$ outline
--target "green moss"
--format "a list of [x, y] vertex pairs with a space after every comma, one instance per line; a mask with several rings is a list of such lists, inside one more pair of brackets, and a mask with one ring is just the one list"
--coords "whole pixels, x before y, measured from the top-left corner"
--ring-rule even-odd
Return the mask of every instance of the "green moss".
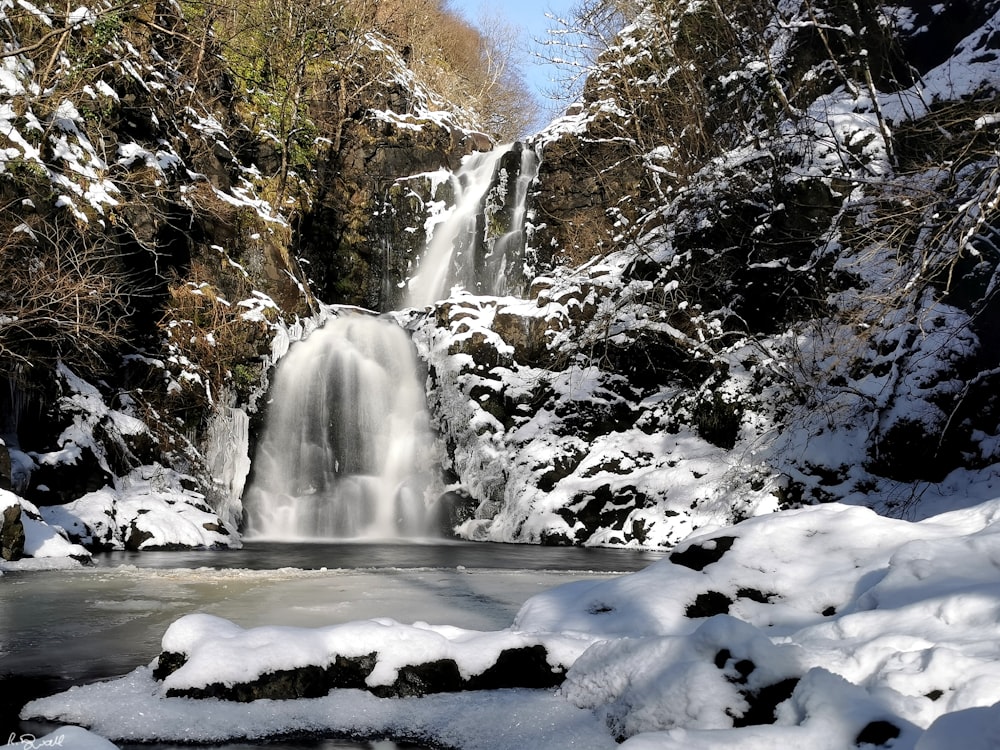
[[261, 368], [259, 364], [241, 363], [233, 366], [230, 370], [231, 381], [240, 403], [245, 403], [249, 401], [254, 391], [260, 386], [261, 376]]

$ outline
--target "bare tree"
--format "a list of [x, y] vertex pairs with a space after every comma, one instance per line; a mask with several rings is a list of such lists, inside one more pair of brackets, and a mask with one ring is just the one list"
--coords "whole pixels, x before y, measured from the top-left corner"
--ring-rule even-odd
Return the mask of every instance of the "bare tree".
[[106, 355], [125, 348], [128, 341], [130, 311], [133, 298], [139, 293], [132, 277], [111, 245], [102, 245], [99, 238], [79, 230], [70, 216], [64, 213], [54, 215], [44, 222], [31, 219], [21, 222], [8, 205], [0, 232], [0, 278], [5, 279], [0, 294], [0, 361], [30, 367], [63, 361], [72, 367], [103, 370]]

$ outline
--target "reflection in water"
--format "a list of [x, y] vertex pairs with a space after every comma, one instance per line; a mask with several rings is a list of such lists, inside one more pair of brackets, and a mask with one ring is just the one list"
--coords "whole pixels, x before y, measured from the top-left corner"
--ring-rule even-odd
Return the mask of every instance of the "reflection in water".
[[198, 550], [159, 552], [155, 551], [103, 553], [95, 557], [99, 566], [132, 565], [145, 568], [220, 568], [271, 570], [286, 568], [313, 569], [432, 568], [454, 568], [460, 566], [477, 569], [625, 572], [640, 570], [664, 556], [663, 552], [607, 548], [562, 547], [558, 548], [519, 544], [481, 543], [433, 539], [402, 542], [340, 541], [259, 542], [247, 541], [242, 549], [214, 551]]

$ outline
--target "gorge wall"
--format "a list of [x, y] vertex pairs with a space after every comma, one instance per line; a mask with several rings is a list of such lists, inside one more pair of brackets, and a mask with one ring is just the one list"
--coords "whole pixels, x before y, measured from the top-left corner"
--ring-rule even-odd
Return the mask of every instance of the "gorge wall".
[[[406, 308], [406, 288], [465, 156], [492, 147], [471, 114], [443, 100], [413, 75], [404, 51], [379, 35], [338, 30], [324, 39], [332, 59], [283, 89], [300, 95], [291, 118], [246, 87], [247, 71], [228, 64], [200, 19], [159, 3], [59, 19], [72, 46], [46, 48], [56, 67], [36, 65], [28, 52], [3, 56], [4, 125], [5, 272], [21, 286], [5, 297], [0, 346], [8, 386], [0, 390], [9, 487], [39, 506], [65, 503], [152, 464], [175, 470], [236, 532], [243, 465], [260, 431], [270, 366], [337, 303], [390, 312], [411, 333], [427, 370], [429, 402], [443, 451], [443, 478], [460, 535], [477, 540], [668, 547], [696, 528], [730, 523], [780, 507], [833, 500], [873, 504], [885, 513], [919, 514], [920, 500], [948, 495], [955, 482], [987, 482], [997, 461], [995, 253], [995, 113], [1000, 74], [992, 23], [996, 3], [882, 6], [809, 3], [772, 9], [741, 1], [713, 3], [637, 3], [625, 28], [594, 64], [580, 102], [522, 146], [540, 160], [528, 193], [514, 297], [467, 288], [430, 305]], [[79, 267], [99, 304], [70, 307], [54, 328], [29, 327], [31, 309], [14, 308], [38, 274], [77, 281]], [[508, 225], [516, 167], [501, 162], [481, 224]], [[7, 32], [30, 43], [39, 17], [4, 9]], [[76, 65], [86, 49], [86, 76], [57, 77], [57, 67]], [[239, 456], [209, 461], [239, 431]]]

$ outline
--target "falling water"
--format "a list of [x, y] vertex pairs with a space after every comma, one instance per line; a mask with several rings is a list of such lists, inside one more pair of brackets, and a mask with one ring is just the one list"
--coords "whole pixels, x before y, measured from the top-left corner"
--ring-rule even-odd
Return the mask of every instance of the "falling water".
[[370, 315], [354, 313], [333, 318], [306, 339], [293, 345], [281, 360], [272, 387], [266, 427], [254, 459], [253, 480], [244, 497], [247, 537], [278, 539], [375, 537], [386, 538], [435, 535], [438, 523], [424, 496], [431, 479], [433, 440], [426, 409], [424, 391], [409, 336], [396, 324]]
[[[251, 480], [242, 499], [247, 537], [281, 539], [431, 536], [441, 527], [439, 501], [428, 502], [433, 479], [435, 438], [429, 426], [424, 391], [410, 337], [393, 322], [357, 312], [337, 316], [290, 348], [280, 361], [271, 390], [266, 426], [253, 460]], [[455, 286], [477, 294], [497, 295], [515, 292], [523, 276], [525, 199], [538, 167], [534, 151], [515, 144], [489, 152], [469, 155], [453, 180], [455, 203], [438, 217], [417, 272], [409, 282], [407, 306], [425, 306], [441, 299]]]
[[407, 306], [422, 307], [444, 298], [454, 286], [476, 294], [497, 295], [513, 293], [523, 272], [517, 262], [523, 260], [525, 207], [528, 189], [537, 172], [537, 157], [532, 149], [516, 143], [486, 152], [476, 152], [465, 157], [460, 170], [452, 178], [452, 187], [455, 197], [453, 205], [439, 216], [415, 274], [408, 282]]

